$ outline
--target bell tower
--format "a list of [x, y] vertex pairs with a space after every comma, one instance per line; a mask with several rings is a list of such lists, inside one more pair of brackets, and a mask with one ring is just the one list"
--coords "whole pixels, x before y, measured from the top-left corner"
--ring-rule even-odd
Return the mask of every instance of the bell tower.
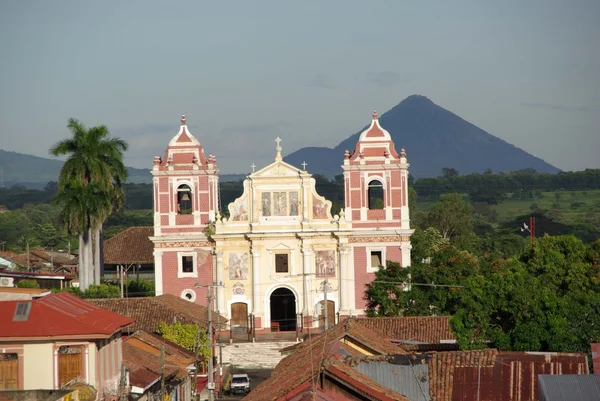
[[352, 250], [352, 256], [348, 274], [353, 275], [355, 284], [355, 302], [357, 313], [367, 307], [364, 297], [364, 286], [373, 280], [377, 271], [386, 266], [387, 261], [399, 263], [403, 267], [410, 266], [411, 254], [410, 236], [413, 232], [410, 227], [408, 200], [408, 164], [404, 149], [398, 154], [389, 132], [380, 126], [377, 112], [373, 111], [371, 124], [361, 134], [353, 152], [346, 149], [343, 162], [345, 197], [345, 218], [351, 221], [352, 228], [349, 240]]
[[182, 115], [180, 130], [170, 141], [166, 150], [164, 159], [155, 155], [152, 172], [154, 187], [154, 219], [155, 235], [161, 235], [173, 233], [202, 233], [208, 223], [215, 220], [218, 207], [218, 170], [216, 164], [216, 158], [212, 155], [206, 156], [200, 142], [189, 132], [185, 115]]
[[209, 223], [216, 220], [219, 205], [218, 174], [215, 156], [206, 156], [200, 143], [189, 131], [185, 115], [183, 115], [178, 133], [169, 142], [164, 157], [155, 156], [152, 169], [153, 181], [154, 216], [154, 236], [150, 238], [154, 243], [155, 277], [156, 295], [170, 293], [192, 302], [206, 304], [206, 286], [214, 282], [212, 243], [206, 232]]
[[361, 134], [353, 152], [346, 150], [343, 165], [345, 184], [345, 196], [346, 218], [351, 218], [354, 229], [363, 230], [396, 230], [400, 229], [410, 230], [408, 199], [408, 165], [404, 149], [398, 154], [389, 132], [380, 126], [377, 112], [374, 110], [372, 122], [369, 127]]

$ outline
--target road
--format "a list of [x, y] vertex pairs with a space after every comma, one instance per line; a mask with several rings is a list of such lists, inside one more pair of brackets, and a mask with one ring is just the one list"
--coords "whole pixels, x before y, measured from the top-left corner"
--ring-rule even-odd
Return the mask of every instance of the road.
[[[253, 389], [266, 379], [270, 377], [272, 370], [270, 369], [255, 369], [241, 370], [234, 371], [233, 373], [245, 373], [249, 376], [251, 384], [251, 389]], [[230, 395], [232, 396], [225, 396], [220, 400], [241, 400], [245, 395], [234, 395], [236, 396]]]

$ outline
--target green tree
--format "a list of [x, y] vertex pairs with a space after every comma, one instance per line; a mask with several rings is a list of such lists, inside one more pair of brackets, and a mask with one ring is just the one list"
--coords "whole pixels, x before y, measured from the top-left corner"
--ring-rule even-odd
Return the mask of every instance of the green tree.
[[176, 322], [169, 325], [162, 321], [157, 328], [157, 333], [166, 339], [194, 352], [197, 356], [201, 356], [204, 361], [207, 361], [210, 357], [210, 352], [208, 336], [204, 329], [200, 329], [198, 325], [192, 324], [183, 324], [180, 322]]
[[478, 259], [468, 252], [459, 250], [452, 246], [442, 246], [432, 257], [430, 263], [418, 263], [406, 268], [401, 268], [398, 263], [387, 262], [386, 268], [377, 271], [375, 280], [369, 284], [364, 297], [368, 301], [367, 313], [372, 316], [395, 316], [404, 315], [408, 316], [429, 315], [450, 315], [455, 313], [460, 306], [462, 287], [466, 279], [479, 273]]
[[433, 206], [426, 214], [424, 220], [426, 226], [433, 227], [439, 231], [444, 239], [450, 240], [458, 236], [464, 235], [472, 232], [472, 221], [471, 219], [472, 209], [470, 205], [464, 201], [462, 195], [456, 193], [441, 195], [440, 201]]
[[35, 280], [25, 279], [23, 279], [18, 281], [15, 285], [19, 288], [32, 288], [39, 289], [40, 287], [39, 283]]
[[[75, 119], [70, 119], [68, 127], [72, 134], [71, 138], [59, 141], [50, 149], [50, 153], [55, 156], [69, 155], [62, 168], [58, 182], [57, 203], [62, 207], [61, 220], [68, 233], [80, 235], [80, 275], [83, 279], [82, 285], [84, 290], [92, 283], [100, 284], [101, 246], [101, 229], [103, 221], [111, 214], [113, 209], [118, 209], [124, 204], [124, 195], [121, 185], [128, 175], [123, 162], [123, 152], [127, 150], [128, 144], [119, 138], [110, 138], [107, 126], [99, 126], [88, 128]], [[94, 260], [92, 247], [95, 243], [96, 247]], [[90, 275], [94, 280], [89, 280]]]

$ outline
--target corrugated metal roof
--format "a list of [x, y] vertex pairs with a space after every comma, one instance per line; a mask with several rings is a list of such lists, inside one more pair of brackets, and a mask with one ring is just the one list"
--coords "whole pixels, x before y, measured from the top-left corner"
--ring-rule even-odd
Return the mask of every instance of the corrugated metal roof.
[[407, 397], [412, 401], [430, 401], [431, 399], [429, 392], [429, 369], [427, 364], [413, 363], [415, 364], [402, 365], [392, 364], [386, 361], [379, 362], [371, 361], [359, 363], [356, 368], [359, 372], [367, 376], [378, 383], [399, 393]]
[[540, 401], [596, 401], [600, 400], [600, 375], [538, 375], [538, 384], [539, 388], [538, 395]]

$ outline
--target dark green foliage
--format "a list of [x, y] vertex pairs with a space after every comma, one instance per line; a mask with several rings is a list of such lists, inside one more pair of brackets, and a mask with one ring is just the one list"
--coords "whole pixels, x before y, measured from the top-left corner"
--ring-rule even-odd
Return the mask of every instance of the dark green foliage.
[[40, 287], [39, 283], [35, 280], [31, 279], [23, 279], [16, 282], [15, 286], [19, 288], [32, 288], [39, 289]]

